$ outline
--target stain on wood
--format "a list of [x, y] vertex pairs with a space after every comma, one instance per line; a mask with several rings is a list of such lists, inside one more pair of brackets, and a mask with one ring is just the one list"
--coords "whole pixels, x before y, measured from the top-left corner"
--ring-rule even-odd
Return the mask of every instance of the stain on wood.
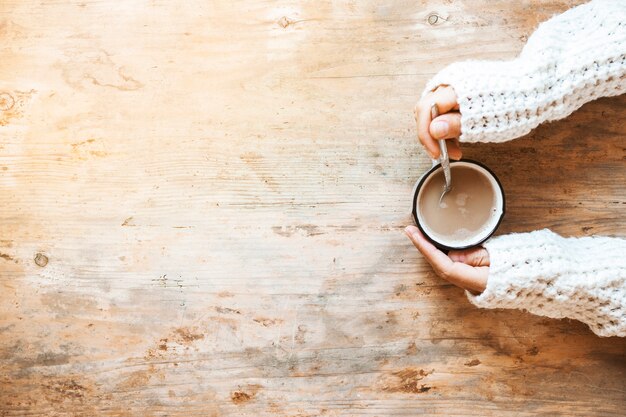
[[[431, 164], [417, 142], [412, 109], [426, 81], [447, 64], [462, 59], [506, 59], [514, 57], [539, 23], [583, 0], [396, 2], [273, 2], [253, 0], [238, 4], [215, 1], [151, 2], [78, 1], [40, 2], [11, 0], [0, 3], [0, 195], [0, 416], [326, 416], [475, 415], [487, 416], [622, 415], [626, 405], [626, 340], [597, 338], [581, 323], [537, 317], [523, 312], [479, 310], [469, 304], [462, 291], [436, 277], [401, 231], [410, 221], [410, 196], [413, 183]], [[541, 126], [523, 139], [500, 145], [465, 145], [465, 156], [485, 163], [499, 175], [507, 194], [507, 215], [498, 233], [529, 231], [545, 227], [566, 235], [625, 235], [624, 96], [589, 103], [565, 120]]]
[[430, 391], [433, 387], [422, 384], [419, 382], [435, 371], [433, 370], [429, 371], [425, 371], [422, 369], [408, 368], [400, 371], [392, 372], [391, 377], [384, 377], [385, 382], [381, 389], [388, 392], [419, 393], [424, 393]]

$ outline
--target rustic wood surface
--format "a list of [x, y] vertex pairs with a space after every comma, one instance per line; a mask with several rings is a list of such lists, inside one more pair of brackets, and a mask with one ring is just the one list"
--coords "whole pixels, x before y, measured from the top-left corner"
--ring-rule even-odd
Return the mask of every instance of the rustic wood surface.
[[[412, 416], [416, 415], [535, 416], [624, 416], [626, 411], [626, 339], [596, 337], [580, 322], [540, 318], [523, 312], [479, 310], [470, 305], [461, 290], [437, 278], [401, 232], [410, 221], [410, 188], [429, 163], [416, 141], [412, 108], [426, 80], [448, 63], [469, 58], [507, 59], [516, 55], [538, 23], [582, 1], [300, 1], [56, 1], [3, 0], [0, 9], [0, 416]], [[566, 120], [543, 126], [527, 137], [507, 144], [465, 146], [465, 156], [485, 162], [499, 175], [508, 194], [508, 213], [499, 233], [547, 228], [566, 235], [626, 235], [625, 96], [589, 103]]]

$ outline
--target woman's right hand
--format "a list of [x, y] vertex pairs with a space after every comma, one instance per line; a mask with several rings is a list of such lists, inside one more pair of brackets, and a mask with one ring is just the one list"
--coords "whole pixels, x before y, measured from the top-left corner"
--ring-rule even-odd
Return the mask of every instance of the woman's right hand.
[[[462, 154], [459, 144], [458, 139], [461, 133], [461, 115], [459, 111], [456, 94], [452, 87], [448, 86], [439, 86], [436, 90], [427, 94], [419, 101], [415, 107], [415, 117], [417, 124], [418, 138], [431, 158], [435, 159], [439, 158], [440, 152], [437, 140], [442, 139], [451, 139], [447, 144], [448, 153], [450, 158], [457, 160], [461, 158]], [[441, 115], [432, 120], [431, 117], [431, 107], [435, 102], [438, 106]]]

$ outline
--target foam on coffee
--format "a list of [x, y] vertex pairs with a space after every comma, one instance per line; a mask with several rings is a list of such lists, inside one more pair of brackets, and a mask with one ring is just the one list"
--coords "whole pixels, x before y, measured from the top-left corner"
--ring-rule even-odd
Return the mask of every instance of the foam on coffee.
[[433, 239], [449, 247], [461, 247], [474, 245], [483, 240], [497, 225], [502, 212], [503, 200], [497, 183], [493, 177], [481, 166], [465, 162], [451, 163], [451, 173], [453, 181], [453, 187], [440, 204], [439, 200], [445, 181], [443, 172], [441, 168], [431, 174], [424, 182], [417, 197], [417, 216], [420, 224], [426, 233]]

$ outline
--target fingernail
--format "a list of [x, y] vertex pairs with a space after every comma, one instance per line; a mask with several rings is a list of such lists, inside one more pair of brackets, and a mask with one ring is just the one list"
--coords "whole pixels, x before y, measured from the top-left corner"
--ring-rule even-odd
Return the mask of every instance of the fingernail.
[[417, 228], [414, 226], [407, 226], [405, 229], [405, 233], [411, 237], [417, 238]]
[[443, 138], [447, 135], [449, 130], [449, 126], [447, 122], [443, 121], [435, 121], [430, 125], [430, 130], [432, 134], [435, 138]]

